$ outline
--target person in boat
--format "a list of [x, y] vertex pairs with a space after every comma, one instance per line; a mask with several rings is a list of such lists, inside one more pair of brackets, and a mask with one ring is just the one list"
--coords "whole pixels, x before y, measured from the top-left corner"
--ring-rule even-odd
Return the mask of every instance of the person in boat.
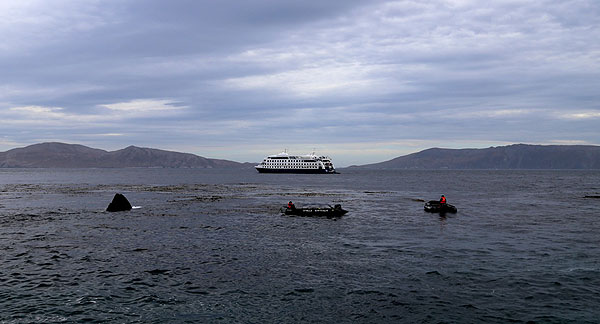
[[289, 201], [287, 205], [288, 210], [289, 209], [293, 209], [291, 210], [295, 209], [295, 206], [292, 201]]
[[444, 195], [441, 195], [440, 201], [439, 201], [441, 206], [446, 206], [446, 199]]

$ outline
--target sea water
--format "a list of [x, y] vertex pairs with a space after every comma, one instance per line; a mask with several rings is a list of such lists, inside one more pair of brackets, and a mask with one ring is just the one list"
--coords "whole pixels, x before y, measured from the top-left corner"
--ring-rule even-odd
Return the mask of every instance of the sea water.
[[[0, 323], [116, 322], [121, 323], [328, 323], [565, 323], [599, 323], [600, 310], [600, 199], [587, 197], [600, 195], [600, 171], [375, 171], [347, 169], [332, 175], [259, 174], [253, 170], [149, 169], [0, 169]], [[291, 199], [297, 206], [341, 204], [349, 213], [338, 219], [283, 216], [279, 209]], [[459, 212], [443, 216], [423, 212], [424, 201], [436, 199], [443, 193]], [[104, 211], [116, 192], [123, 193], [136, 208], [130, 211], [111, 213]]]

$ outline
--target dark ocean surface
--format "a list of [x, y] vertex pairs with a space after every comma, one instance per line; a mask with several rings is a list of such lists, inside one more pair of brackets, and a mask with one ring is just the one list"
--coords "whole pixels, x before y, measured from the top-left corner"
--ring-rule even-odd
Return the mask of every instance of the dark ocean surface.
[[[135, 169], [0, 169], [0, 323], [50, 323], [93, 322], [138, 323], [524, 323], [600, 323], [600, 199], [584, 196], [600, 196], [600, 171], [372, 171], [347, 169], [336, 175], [259, 174], [253, 170]], [[291, 199], [299, 207], [318, 204], [341, 204], [350, 213], [339, 219], [282, 216], [278, 209]], [[443, 193], [459, 212], [442, 217], [422, 211], [424, 200], [437, 199]], [[116, 192], [123, 193], [136, 208], [127, 212], [108, 213], [104, 211]]]

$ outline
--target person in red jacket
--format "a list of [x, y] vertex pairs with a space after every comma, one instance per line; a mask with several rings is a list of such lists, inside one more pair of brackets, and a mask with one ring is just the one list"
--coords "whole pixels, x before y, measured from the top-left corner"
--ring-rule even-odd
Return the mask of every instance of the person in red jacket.
[[291, 202], [293, 201], [289, 201], [288, 205], [287, 206], [288, 209], [295, 209], [295, 205]]
[[446, 203], [446, 199], [444, 195], [441, 195], [440, 202], [440, 204], [444, 206]]

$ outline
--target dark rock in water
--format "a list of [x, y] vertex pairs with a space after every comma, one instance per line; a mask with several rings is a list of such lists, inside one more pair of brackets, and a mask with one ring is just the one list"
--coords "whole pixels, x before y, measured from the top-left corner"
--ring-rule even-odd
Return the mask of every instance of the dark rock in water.
[[132, 208], [131, 204], [129, 202], [125, 196], [119, 193], [116, 193], [112, 201], [108, 206], [106, 210], [106, 211], [113, 212], [131, 210]]

